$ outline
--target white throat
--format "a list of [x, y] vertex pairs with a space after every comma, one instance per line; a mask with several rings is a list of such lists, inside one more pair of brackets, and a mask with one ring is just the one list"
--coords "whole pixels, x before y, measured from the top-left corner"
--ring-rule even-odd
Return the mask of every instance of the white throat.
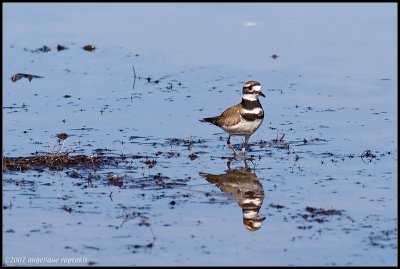
[[251, 101], [255, 101], [258, 100], [258, 96], [255, 94], [243, 94], [243, 99]]

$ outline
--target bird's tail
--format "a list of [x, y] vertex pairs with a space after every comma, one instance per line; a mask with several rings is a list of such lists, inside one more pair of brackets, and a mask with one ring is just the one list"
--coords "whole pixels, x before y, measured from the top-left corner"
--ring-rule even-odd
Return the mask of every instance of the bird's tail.
[[208, 118], [204, 118], [199, 121], [204, 122], [208, 122], [214, 124], [215, 124], [215, 123], [218, 118], [219, 117], [212, 117]]

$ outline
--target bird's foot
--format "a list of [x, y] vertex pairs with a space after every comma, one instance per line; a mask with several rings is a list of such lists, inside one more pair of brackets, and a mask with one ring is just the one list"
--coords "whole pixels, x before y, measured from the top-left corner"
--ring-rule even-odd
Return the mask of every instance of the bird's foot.
[[228, 170], [231, 170], [231, 167], [230, 166], [233, 161], [236, 160], [237, 156], [236, 154], [235, 156], [234, 156], [227, 161], [227, 164]]

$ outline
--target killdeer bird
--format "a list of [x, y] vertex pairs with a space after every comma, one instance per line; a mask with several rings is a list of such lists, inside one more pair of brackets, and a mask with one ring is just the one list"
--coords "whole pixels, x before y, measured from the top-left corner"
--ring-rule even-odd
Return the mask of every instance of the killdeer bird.
[[243, 95], [241, 103], [226, 109], [220, 116], [205, 118], [199, 121], [211, 123], [221, 128], [229, 134], [227, 142], [228, 145], [232, 150], [236, 156], [239, 155], [230, 142], [231, 136], [244, 136], [245, 140], [242, 149], [242, 155], [245, 155], [246, 148], [250, 137], [260, 126], [262, 124], [264, 117], [264, 111], [258, 98], [260, 96], [266, 97], [261, 91], [261, 84], [256, 81], [248, 81], [243, 85], [243, 89], [242, 91]]

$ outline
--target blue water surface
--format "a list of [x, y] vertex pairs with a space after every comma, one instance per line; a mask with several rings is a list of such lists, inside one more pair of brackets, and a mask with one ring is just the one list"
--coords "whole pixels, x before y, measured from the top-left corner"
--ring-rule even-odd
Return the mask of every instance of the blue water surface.
[[[69, 135], [62, 148], [74, 154], [96, 155], [96, 148], [115, 156], [141, 156], [125, 165], [89, 170], [69, 169], [54, 171], [48, 169], [20, 171], [3, 170], [3, 264], [14, 265], [282, 265], [306, 266], [311, 265], [397, 265], [397, 57], [397, 5], [388, 3], [298, 3], [195, 3], [151, 3], [59, 3], [5, 3], [3, 7], [3, 157], [14, 157], [55, 152], [62, 146], [55, 136], [63, 131]], [[251, 138], [247, 163], [241, 157], [231, 162], [231, 171], [248, 165], [265, 192], [259, 214], [266, 218], [258, 231], [250, 231], [245, 228], [238, 196], [204, 179], [204, 174], [220, 175], [219, 180], [229, 179], [227, 161], [232, 153], [225, 143], [227, 136], [221, 129], [198, 121], [204, 117], [215, 116], [240, 101], [242, 84], [249, 80], [259, 80], [267, 97], [261, 100], [265, 113], [264, 123]], [[338, 210], [340, 214], [312, 216], [310, 209]], [[23, 79], [13, 82], [10, 78], [17, 73], [33, 74], [44, 78]], [[106, 178], [118, 174], [124, 186], [113, 186]], [[81, 48], [90, 44], [96, 47], [92, 53]], [[360, 158], [368, 150], [374, 154], [374, 158]], [[234, 136], [231, 141], [240, 148], [241, 139]], [[39, 51], [44, 45], [52, 49], [46, 53]], [[149, 167], [147, 160], [156, 160], [154, 167]], [[69, 48], [57, 52], [57, 44]], [[272, 141], [283, 136], [280, 144]], [[74, 170], [79, 176], [71, 176]]]

